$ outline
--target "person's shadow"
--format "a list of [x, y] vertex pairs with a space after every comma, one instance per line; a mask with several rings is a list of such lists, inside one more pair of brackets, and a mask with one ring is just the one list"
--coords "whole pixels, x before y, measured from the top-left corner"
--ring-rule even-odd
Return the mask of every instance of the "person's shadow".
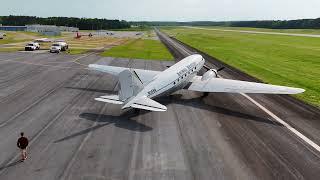
[[4, 167], [0, 167], [0, 171], [4, 170], [5, 169], [16, 165], [21, 163], [23, 161], [19, 160], [14, 162], [13, 162], [3, 166]]

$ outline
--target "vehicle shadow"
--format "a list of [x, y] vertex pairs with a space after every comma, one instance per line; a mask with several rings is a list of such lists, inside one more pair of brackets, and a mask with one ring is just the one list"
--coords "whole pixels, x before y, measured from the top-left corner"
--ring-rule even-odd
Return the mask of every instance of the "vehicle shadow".
[[126, 112], [125, 112], [119, 116], [108, 115], [92, 113], [81, 113], [79, 117], [83, 119], [95, 122], [98, 122], [98, 124], [94, 126], [80, 131], [60, 139], [59, 139], [53, 142], [56, 143], [68, 140], [78, 136], [80, 136], [96, 130], [109, 125], [113, 124], [114, 126], [132, 131], [141, 132], [145, 132], [150, 131], [154, 129], [135, 120], [133, 118], [143, 114], [148, 113], [148, 111], [137, 111], [131, 110]]
[[280, 122], [273, 121], [267, 118], [263, 118], [258, 116], [252, 115], [244, 112], [240, 112], [229, 108], [222, 107], [215, 105], [206, 104], [203, 99], [206, 97], [200, 96], [195, 98], [187, 99], [182, 99], [182, 95], [178, 94], [175, 94], [161, 99], [158, 99], [159, 102], [165, 104], [163, 105], [174, 104], [178, 104], [186, 106], [190, 106], [192, 107], [201, 109], [221, 114], [238, 118], [245, 119], [249, 121], [253, 121], [261, 123], [264, 123], [276, 126], [283, 126]]

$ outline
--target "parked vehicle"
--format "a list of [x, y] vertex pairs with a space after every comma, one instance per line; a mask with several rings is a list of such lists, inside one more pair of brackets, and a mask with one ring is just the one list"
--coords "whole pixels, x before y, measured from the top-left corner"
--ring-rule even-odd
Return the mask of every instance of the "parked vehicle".
[[30, 51], [39, 50], [40, 48], [40, 44], [35, 42], [32, 42], [28, 43], [25, 47], [25, 51]]
[[0, 39], [5, 39], [3, 38], [7, 35], [5, 33], [1, 33], [0, 31]]
[[61, 43], [56, 43], [52, 44], [52, 46], [50, 48], [50, 53], [60, 53], [60, 52], [62, 49], [61, 45], [59, 44]]
[[63, 40], [58, 40], [54, 43], [57, 44], [59, 44], [61, 47], [61, 51], [66, 51], [68, 48], [68, 44]]

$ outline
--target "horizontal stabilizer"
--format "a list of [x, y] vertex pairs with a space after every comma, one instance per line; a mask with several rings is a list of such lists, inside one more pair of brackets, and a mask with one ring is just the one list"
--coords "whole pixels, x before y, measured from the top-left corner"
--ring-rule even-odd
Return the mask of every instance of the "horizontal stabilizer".
[[114, 76], [118, 76], [119, 74], [125, 70], [129, 70], [135, 73], [139, 79], [140, 79], [143, 84], [146, 84], [153, 80], [154, 77], [160, 73], [159, 71], [145, 70], [141, 69], [137, 69], [121, 67], [112, 66], [93, 64], [91, 64], [88, 66], [90, 70], [93, 70], [102, 72], [114, 75]]
[[[167, 107], [147, 97], [143, 97], [136, 100], [133, 100], [134, 103], [130, 102], [132, 103], [129, 102], [130, 105], [129, 106], [134, 108], [143, 109], [151, 111], [166, 111], [167, 109]], [[125, 106], [123, 107], [125, 108], [129, 105]]]
[[119, 100], [119, 96], [117, 95], [110, 95], [108, 96], [102, 96], [99, 98], [95, 98], [96, 101], [105, 102], [105, 103], [118, 104], [123, 104], [123, 102]]
[[190, 90], [204, 92], [218, 92], [239, 93], [253, 93], [274, 94], [296, 94], [304, 92], [306, 90], [299, 88], [294, 88], [290, 87], [273, 85], [243, 81], [226, 79], [217, 78], [213, 78], [209, 80], [203, 81], [202, 82], [201, 77], [197, 76], [191, 81], [192, 83], [187, 90]]

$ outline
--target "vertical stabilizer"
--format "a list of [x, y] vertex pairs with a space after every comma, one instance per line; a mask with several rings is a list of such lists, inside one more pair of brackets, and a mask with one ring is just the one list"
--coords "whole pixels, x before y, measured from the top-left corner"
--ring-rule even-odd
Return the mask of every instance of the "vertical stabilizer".
[[120, 90], [119, 91], [119, 97], [121, 101], [125, 101], [132, 97], [137, 95], [143, 88], [143, 85], [138, 75], [133, 71], [135, 70], [123, 70], [119, 75]]

